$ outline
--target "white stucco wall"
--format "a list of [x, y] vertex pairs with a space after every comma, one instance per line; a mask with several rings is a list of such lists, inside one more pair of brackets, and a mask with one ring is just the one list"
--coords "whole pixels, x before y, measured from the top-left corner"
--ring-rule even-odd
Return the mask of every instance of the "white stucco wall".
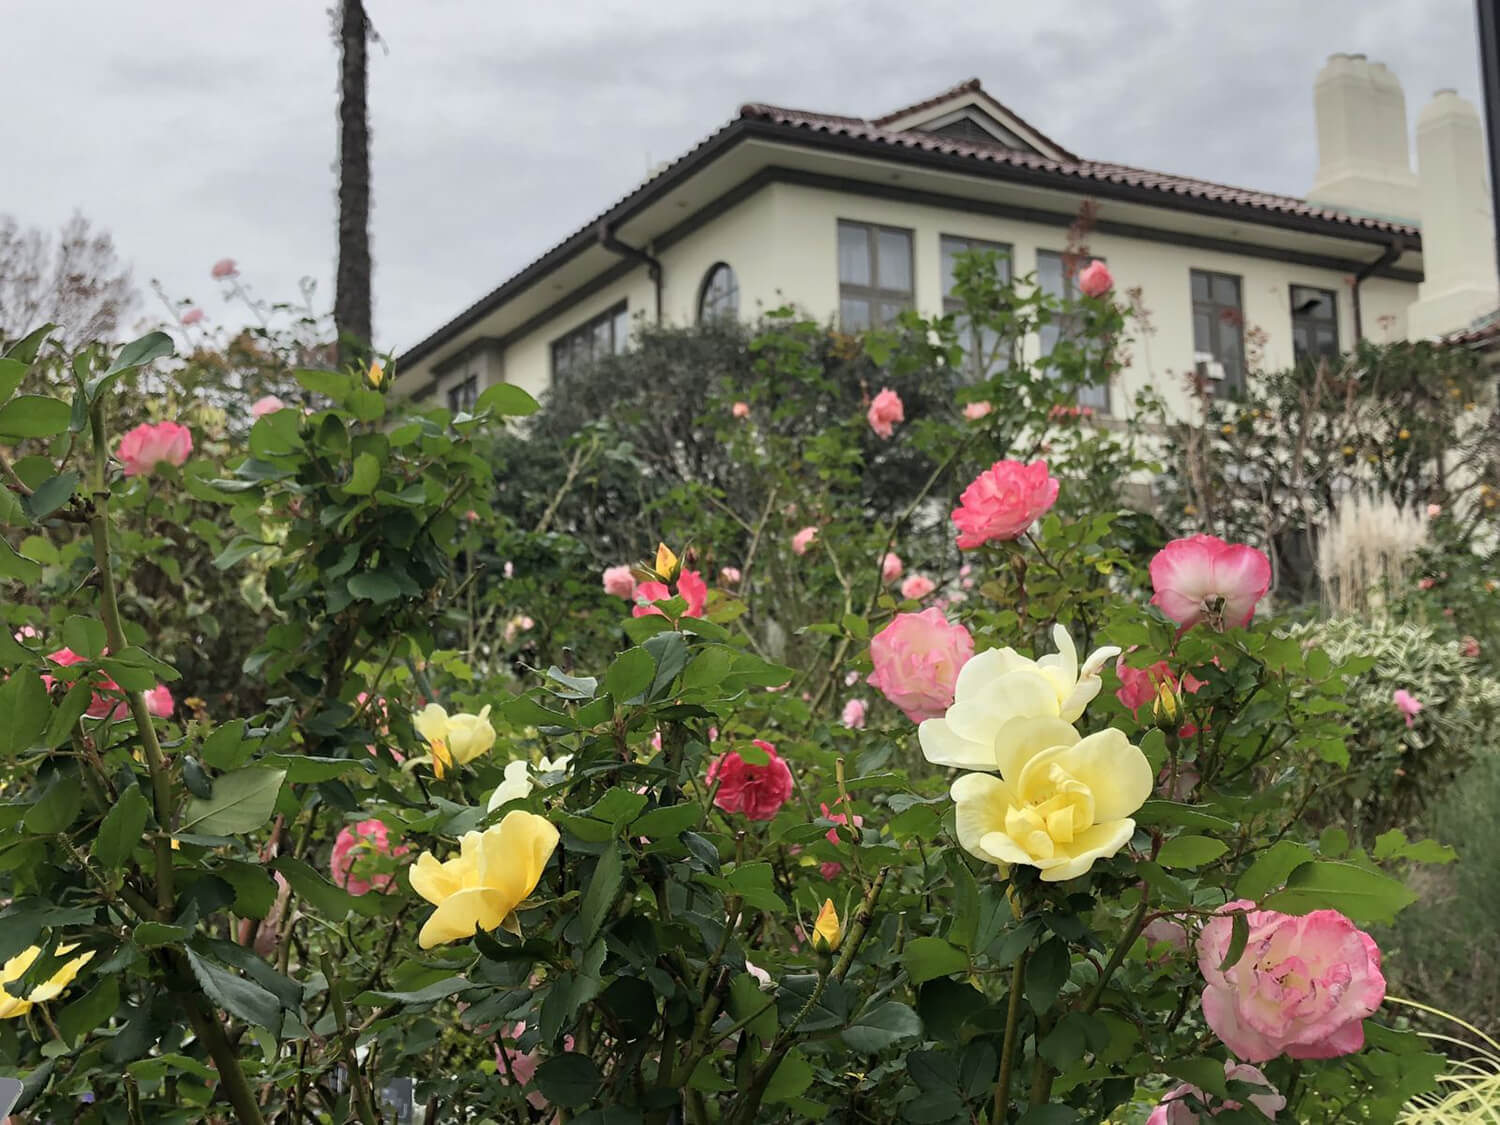
[[[658, 254], [664, 269], [663, 320], [670, 325], [692, 324], [702, 280], [713, 263], [727, 261], [739, 279], [741, 317], [748, 319], [782, 304], [791, 304], [820, 321], [834, 319], [838, 305], [837, 222], [843, 219], [907, 228], [914, 232], [915, 299], [919, 311], [934, 316], [942, 309], [939, 236], [953, 234], [1011, 244], [1016, 275], [1034, 272], [1039, 250], [1063, 251], [1066, 231], [1061, 228], [907, 202], [883, 200], [796, 185], [772, 184]], [[1246, 328], [1264, 331], [1263, 366], [1275, 369], [1292, 364], [1290, 285], [1308, 285], [1336, 292], [1341, 346], [1347, 348], [1355, 336], [1349, 274], [1261, 258], [1099, 233], [1089, 239], [1090, 252], [1106, 258], [1121, 292], [1139, 287], [1151, 330], [1134, 333], [1129, 346], [1132, 362], [1111, 393], [1116, 413], [1132, 400], [1139, 389], [1152, 384], [1171, 404], [1184, 409], [1187, 401], [1182, 377], [1193, 365], [1190, 270], [1205, 269], [1239, 276]], [[633, 324], [654, 316], [655, 292], [643, 266], [507, 346], [502, 365], [482, 370], [481, 384], [503, 377], [540, 396], [550, 382], [551, 344], [561, 335], [626, 299]], [[1417, 296], [1416, 284], [1372, 278], [1361, 285], [1365, 337], [1384, 342], [1406, 337], [1405, 310]], [[463, 377], [457, 372], [446, 375], [440, 387]]]

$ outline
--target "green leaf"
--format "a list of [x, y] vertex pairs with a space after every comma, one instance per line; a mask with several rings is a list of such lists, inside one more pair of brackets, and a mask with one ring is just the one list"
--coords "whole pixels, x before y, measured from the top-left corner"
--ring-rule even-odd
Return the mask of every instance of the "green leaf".
[[567, 1108], [577, 1108], [588, 1104], [602, 1087], [603, 1077], [597, 1066], [589, 1056], [571, 1052], [566, 1052], [547, 1059], [537, 1068], [534, 1077], [534, 1085], [551, 1103]]
[[380, 461], [370, 453], [360, 453], [355, 458], [349, 482], [345, 486], [345, 491], [355, 495], [369, 495], [373, 493], [378, 484], [381, 473]]
[[1248, 942], [1249, 928], [1247, 914], [1243, 911], [1236, 911], [1231, 915], [1232, 921], [1231, 939], [1225, 955], [1218, 967], [1218, 971], [1224, 972], [1233, 967], [1241, 958]]
[[857, 1017], [842, 1033], [843, 1040], [853, 1050], [864, 1053], [876, 1053], [902, 1040], [919, 1037], [922, 1032], [922, 1023], [916, 1012], [906, 1004], [896, 1001], [887, 1001]]
[[1306, 845], [1292, 840], [1282, 840], [1271, 846], [1240, 877], [1235, 886], [1235, 897], [1258, 901], [1273, 889], [1283, 884], [1292, 871], [1302, 864], [1312, 859], [1312, 853]]
[[380, 419], [385, 414], [385, 398], [379, 391], [357, 386], [346, 392], [343, 404], [357, 420], [372, 421]]
[[1358, 924], [1384, 924], [1393, 921], [1397, 913], [1416, 900], [1416, 895], [1401, 882], [1381, 873], [1348, 863], [1333, 861], [1314, 861], [1301, 865], [1287, 877], [1286, 889], [1271, 896], [1264, 904], [1265, 908], [1292, 914], [1305, 914], [1318, 909], [1337, 909]]
[[615, 700], [617, 704], [626, 703], [641, 695], [651, 684], [656, 672], [656, 661], [644, 647], [634, 647], [623, 651], [610, 665], [604, 677], [604, 688]]
[[119, 1004], [119, 977], [111, 975], [103, 977], [93, 989], [70, 1003], [56, 1015], [57, 1028], [64, 1040], [76, 1047], [86, 1034], [112, 1018]]
[[29, 369], [29, 364], [18, 359], [6, 357], [0, 359], [0, 403], [7, 401], [19, 386]]
[[230, 885], [234, 893], [233, 911], [243, 917], [264, 919], [274, 904], [279, 888], [266, 869], [258, 864], [234, 860], [223, 860], [213, 869], [213, 874]]
[[814, 1078], [813, 1070], [800, 1049], [793, 1047], [784, 1056], [769, 1080], [763, 1099], [768, 1103], [782, 1102], [798, 1096], [808, 1089]]
[[383, 896], [375, 894], [355, 896], [327, 881], [306, 862], [290, 856], [280, 856], [270, 864], [271, 869], [282, 874], [294, 892], [328, 918], [341, 921], [352, 912], [367, 917], [374, 917], [382, 912], [381, 904]]
[[0, 407], [0, 438], [44, 438], [54, 436], [67, 430], [71, 409], [68, 402], [43, 395], [19, 395]]
[[193, 927], [152, 921], [146, 921], [137, 925], [132, 935], [133, 943], [142, 949], [181, 944], [191, 939]]
[[376, 768], [373, 757], [344, 759], [298, 755], [272, 754], [261, 759], [261, 764], [283, 769], [288, 782], [298, 784], [321, 782], [353, 772], [374, 773]]
[[939, 938], [924, 935], [909, 942], [902, 953], [902, 962], [912, 983], [917, 986], [932, 979], [966, 971], [969, 967], [969, 956], [960, 949]]
[[1025, 996], [1035, 1012], [1042, 1013], [1051, 1008], [1069, 975], [1071, 964], [1071, 957], [1067, 945], [1059, 939], [1053, 937], [1040, 946], [1027, 961], [1025, 976]]
[[0, 527], [24, 527], [30, 524], [31, 520], [19, 494], [10, 490], [8, 487], [0, 486]]
[[775, 1037], [777, 1030], [777, 1018], [776, 1007], [767, 993], [762, 991], [754, 977], [746, 973], [732, 976], [728, 1006], [731, 1016], [737, 1021], [749, 1019], [746, 1029], [748, 1033], [758, 1037], [763, 1045], [769, 1045]]
[[13, 344], [4, 354], [8, 357], [29, 365], [34, 362], [48, 336], [58, 327], [54, 324], [48, 323], [34, 330]]
[[43, 520], [67, 503], [74, 493], [80, 477], [79, 472], [71, 470], [51, 477], [40, 484], [23, 502], [25, 510], [33, 520]]
[[498, 383], [489, 387], [478, 396], [473, 413], [488, 410], [502, 416], [518, 417], [531, 415], [539, 409], [539, 405], [533, 397], [521, 387], [510, 383]]
[[0, 757], [12, 757], [29, 749], [46, 731], [52, 712], [46, 688], [39, 673], [33, 667], [15, 670], [0, 686], [0, 715], [5, 717], [0, 723]]
[[1378, 860], [1399, 858], [1421, 863], [1446, 864], [1458, 858], [1453, 848], [1430, 839], [1408, 843], [1405, 833], [1399, 829], [1393, 829], [1376, 837], [1373, 857]]
[[82, 790], [77, 777], [58, 775], [24, 817], [24, 827], [31, 834], [44, 835], [60, 833], [70, 826], [81, 809]]
[[225, 570], [267, 546], [265, 542], [248, 535], [238, 535], [226, 545], [222, 551], [213, 559], [213, 564], [216, 569]]
[[947, 935], [948, 940], [963, 949], [973, 951], [978, 931], [980, 912], [980, 900], [978, 884], [960, 853], [954, 849], [944, 857], [945, 866], [953, 886], [952, 919]]
[[1208, 837], [1188, 835], [1176, 837], [1164, 842], [1155, 860], [1162, 866], [1168, 868], [1197, 868], [1216, 860], [1228, 851], [1228, 846], [1222, 841]]
[[64, 644], [76, 654], [91, 660], [101, 655], [107, 646], [107, 636], [103, 624], [95, 619], [78, 615], [71, 615], [65, 619], [62, 632]]
[[611, 844], [600, 856], [583, 897], [579, 912], [582, 931], [581, 945], [588, 946], [592, 944], [613, 904], [621, 883], [623, 871], [622, 861], [618, 848]]
[[1162, 1066], [1162, 1072], [1222, 1098], [1227, 1097], [1226, 1078], [1223, 1062], [1210, 1058], [1201, 1057], [1177, 1060]]
[[111, 378], [124, 372], [144, 365], [156, 359], [173, 354], [175, 349], [171, 337], [160, 331], [154, 331], [124, 345], [109, 368], [90, 389], [92, 394], [96, 394]]
[[649, 638], [642, 645], [656, 660], [656, 672], [649, 693], [650, 698], [659, 698], [676, 678], [686, 665], [689, 653], [683, 634], [674, 632], [663, 632]]
[[1143, 825], [1167, 825], [1196, 828], [1203, 828], [1231, 834], [1235, 828], [1232, 822], [1222, 817], [1214, 815], [1198, 807], [1161, 800], [1148, 800], [1133, 816], [1137, 823]]
[[244, 719], [234, 719], [218, 727], [203, 743], [201, 753], [203, 761], [217, 770], [232, 770], [243, 764], [254, 750], [254, 743], [245, 741], [244, 736], [246, 725]]
[[188, 803], [178, 830], [185, 833], [226, 836], [250, 832], [264, 824], [270, 818], [285, 775], [285, 770], [248, 767], [221, 776], [214, 782], [213, 797], [207, 800], [195, 798]]
[[282, 1010], [279, 1002], [273, 994], [259, 985], [239, 977], [221, 966], [202, 957], [190, 947], [185, 952], [193, 973], [206, 994], [213, 1003], [248, 1023], [265, 1028], [279, 1036], [282, 1020]]
[[680, 833], [700, 825], [702, 817], [702, 808], [695, 803], [686, 801], [680, 804], [665, 806], [645, 812], [632, 822], [631, 827], [632, 833], [652, 840], [674, 838]]
[[473, 983], [461, 977], [449, 977], [412, 991], [403, 992], [391, 991], [371, 991], [360, 994], [354, 1001], [359, 1006], [382, 1006], [388, 1004], [398, 1004], [410, 1007], [430, 1007], [451, 996], [475, 988]]
[[298, 369], [294, 373], [297, 382], [307, 390], [338, 402], [355, 386], [352, 377], [344, 372], [309, 369]]
[[107, 869], [121, 868], [126, 865], [135, 846], [140, 843], [151, 813], [150, 805], [138, 785], [132, 783], [122, 791], [117, 802], [103, 818], [93, 845], [93, 856], [100, 865]]
[[347, 583], [348, 592], [353, 597], [369, 600], [377, 604], [383, 604], [399, 597], [401, 593], [401, 588], [394, 578], [382, 570], [362, 572], [351, 577]]
[[17, 553], [4, 537], [0, 537], [0, 578], [12, 578], [27, 586], [34, 585], [40, 581], [43, 569], [40, 564]]

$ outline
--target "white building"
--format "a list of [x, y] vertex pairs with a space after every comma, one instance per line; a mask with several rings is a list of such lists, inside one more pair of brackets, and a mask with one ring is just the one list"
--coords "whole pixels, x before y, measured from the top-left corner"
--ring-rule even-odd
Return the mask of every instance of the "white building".
[[971, 81], [893, 113], [867, 120], [750, 104], [734, 120], [400, 357], [399, 387], [460, 409], [487, 385], [506, 379], [538, 395], [577, 361], [627, 346], [633, 321], [683, 325], [731, 311], [746, 319], [784, 304], [854, 331], [910, 305], [931, 316], [943, 311], [950, 253], [977, 245], [1007, 249], [1014, 269], [1057, 291], [1071, 284], [1062, 262], [1067, 232], [1086, 200], [1098, 209], [1086, 249], [1107, 262], [1120, 289], [1139, 290], [1153, 329], [1131, 346], [1132, 362], [1097, 406], [1118, 413], [1145, 384], [1182, 403], [1185, 373], [1197, 366], [1232, 383], [1244, 377], [1246, 329], [1264, 333], [1263, 364], [1284, 367], [1306, 352], [1337, 351], [1361, 336], [1377, 341], [1460, 332], [1498, 305], [1482, 133], [1472, 104], [1441, 91], [1418, 119], [1419, 171], [1412, 173], [1404, 97], [1394, 74], [1359, 55], [1333, 55], [1318, 77], [1314, 97], [1321, 164], [1307, 200], [1082, 159], [1020, 118]]

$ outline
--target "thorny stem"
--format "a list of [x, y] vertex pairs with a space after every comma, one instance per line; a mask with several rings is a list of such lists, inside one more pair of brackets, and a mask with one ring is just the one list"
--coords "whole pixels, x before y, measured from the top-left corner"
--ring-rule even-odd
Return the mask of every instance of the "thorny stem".
[[1016, 1041], [1019, 1024], [1024, 973], [1029, 951], [1023, 949], [1013, 964], [999, 1074], [995, 1089], [991, 1125], [1004, 1125], [1009, 1113], [1010, 1091], [1014, 1067]]

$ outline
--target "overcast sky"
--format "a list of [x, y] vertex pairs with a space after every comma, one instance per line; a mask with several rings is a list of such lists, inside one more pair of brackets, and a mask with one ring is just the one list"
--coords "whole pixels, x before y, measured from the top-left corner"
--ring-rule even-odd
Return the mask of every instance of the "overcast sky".
[[[1360, 51], [1388, 64], [1404, 83], [1411, 124], [1434, 89], [1450, 86], [1477, 101], [1479, 85], [1473, 0], [1130, 0], [1050, 0], [1045, 5], [1008, 0], [753, 0], [749, 3], [468, 0], [365, 0], [383, 42], [371, 52], [376, 330], [381, 346], [401, 351], [633, 189], [653, 164], [675, 157], [731, 118], [745, 100], [873, 117], [974, 76], [1021, 116], [1079, 155], [1302, 195], [1316, 170], [1311, 83], [1328, 53]], [[208, 277], [214, 260], [233, 256], [260, 295], [293, 297], [300, 276], [316, 277], [325, 306], [333, 299], [336, 56], [324, 0], [130, 0], [2, 0], [7, 79], [0, 209], [26, 224], [56, 226], [75, 208], [112, 233], [143, 289], [152, 277], [221, 320], [237, 320]]]

